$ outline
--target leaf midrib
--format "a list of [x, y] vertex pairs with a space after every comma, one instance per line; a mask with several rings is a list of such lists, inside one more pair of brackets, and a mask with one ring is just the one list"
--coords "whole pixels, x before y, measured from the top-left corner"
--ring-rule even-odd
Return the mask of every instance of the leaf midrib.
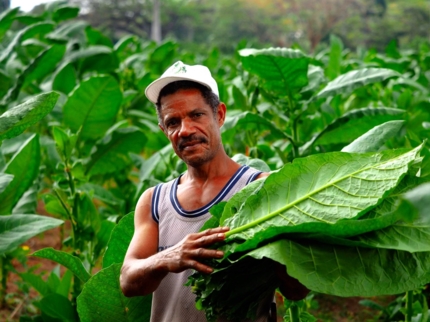
[[[324, 185], [317, 189], [310, 192], [298, 199], [273, 212], [266, 215], [256, 220], [239, 227], [233, 229], [229, 231], [225, 234], [227, 238], [228, 237], [234, 234], [241, 232], [259, 224], [270, 219], [291, 208], [301, 202], [309, 198], [313, 195], [341, 181], [358, 173], [371, 169], [389, 162], [395, 161], [397, 159], [405, 155], [406, 153], [404, 153], [392, 159], [387, 160], [383, 162], [377, 163], [365, 168], [360, 169], [354, 172], [339, 178]], [[330, 223], [325, 221], [323, 222]], [[409, 151], [409, 153], [413, 151]]]

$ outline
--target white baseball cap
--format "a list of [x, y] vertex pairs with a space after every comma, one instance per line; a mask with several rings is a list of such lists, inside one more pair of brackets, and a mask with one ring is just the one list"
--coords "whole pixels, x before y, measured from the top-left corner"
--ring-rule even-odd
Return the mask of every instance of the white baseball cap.
[[211, 73], [207, 67], [202, 65], [187, 65], [180, 61], [177, 61], [162, 74], [158, 79], [154, 81], [146, 88], [145, 93], [146, 97], [153, 103], [156, 103], [160, 92], [164, 87], [170, 83], [181, 80], [187, 80], [196, 82], [201, 84], [209, 88], [215, 94], [219, 97], [218, 87], [216, 81], [211, 75]]

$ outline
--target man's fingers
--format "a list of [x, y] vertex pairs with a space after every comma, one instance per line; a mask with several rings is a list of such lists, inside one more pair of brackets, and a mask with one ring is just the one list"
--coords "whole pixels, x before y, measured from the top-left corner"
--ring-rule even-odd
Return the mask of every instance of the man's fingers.
[[204, 264], [203, 264], [200, 262], [195, 261], [193, 264], [192, 268], [197, 271], [201, 273], [204, 273], [209, 274], [213, 272], [213, 268]]
[[194, 254], [196, 258], [221, 258], [225, 255], [224, 254], [222, 251], [209, 249], [201, 248], [194, 250]]
[[205, 230], [196, 234], [197, 236], [198, 237], [211, 235], [220, 233], [224, 233], [228, 231], [230, 229], [227, 227], [215, 227], [217, 228], [213, 228]]

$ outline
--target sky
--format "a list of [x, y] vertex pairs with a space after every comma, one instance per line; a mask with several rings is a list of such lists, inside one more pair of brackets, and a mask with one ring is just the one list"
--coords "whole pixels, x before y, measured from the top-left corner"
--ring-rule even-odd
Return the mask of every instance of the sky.
[[14, 8], [19, 6], [21, 10], [27, 12], [32, 10], [35, 6], [40, 4], [43, 3], [53, 2], [55, 0], [11, 0], [10, 8]]

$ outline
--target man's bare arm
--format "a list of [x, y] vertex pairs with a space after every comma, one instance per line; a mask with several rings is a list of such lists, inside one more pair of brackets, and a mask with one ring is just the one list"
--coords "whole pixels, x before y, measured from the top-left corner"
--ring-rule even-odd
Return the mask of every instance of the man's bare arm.
[[153, 189], [147, 189], [139, 200], [135, 212], [135, 231], [129, 247], [121, 270], [120, 283], [123, 293], [127, 296], [136, 296], [149, 294], [156, 290], [162, 280], [169, 272], [178, 273], [191, 268], [203, 273], [210, 273], [214, 270], [201, 262], [202, 259], [217, 258], [221, 258], [224, 254], [220, 251], [206, 248], [217, 242], [224, 240], [225, 236], [224, 234], [229, 228], [222, 227], [211, 229], [198, 233], [188, 235], [179, 243], [161, 252], [157, 252], [158, 248], [158, 225], [153, 219], [151, 215], [151, 204]]

